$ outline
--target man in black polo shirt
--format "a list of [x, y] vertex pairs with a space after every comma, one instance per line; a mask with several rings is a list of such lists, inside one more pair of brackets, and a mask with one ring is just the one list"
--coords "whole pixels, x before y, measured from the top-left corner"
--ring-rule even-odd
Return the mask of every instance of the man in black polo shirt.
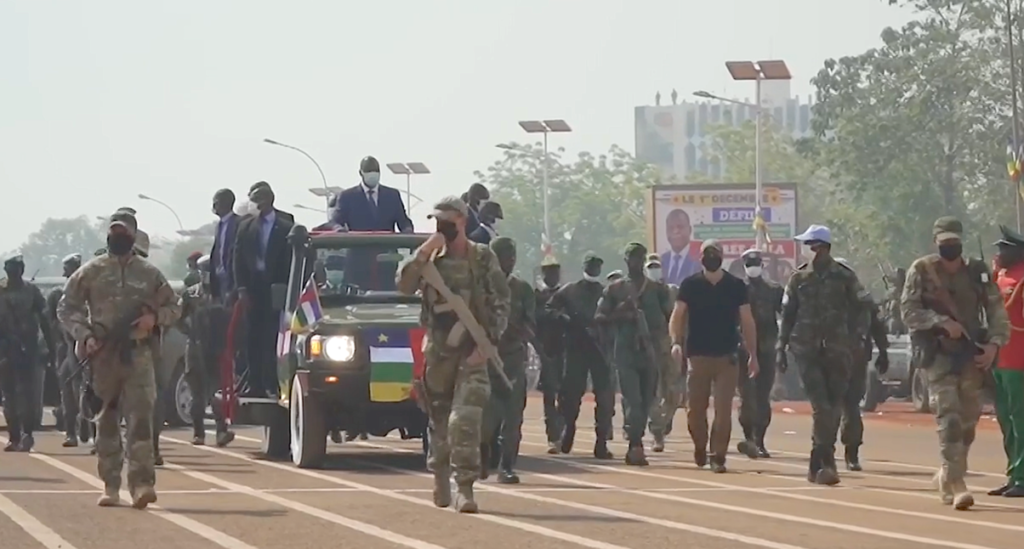
[[[725, 460], [732, 429], [732, 401], [736, 389], [738, 374], [736, 359], [739, 341], [737, 326], [741, 327], [745, 349], [756, 349], [756, 329], [744, 281], [722, 269], [723, 249], [714, 239], [704, 241], [701, 247], [702, 272], [690, 276], [681, 283], [670, 323], [673, 359], [682, 365], [684, 350], [691, 366], [686, 386], [689, 398], [688, 428], [695, 447], [694, 460], [700, 468], [707, 463], [709, 442], [707, 410], [713, 389], [715, 416], [710, 435], [711, 467], [715, 473], [725, 473]], [[751, 352], [746, 369], [752, 378], [758, 374], [757, 352]]]

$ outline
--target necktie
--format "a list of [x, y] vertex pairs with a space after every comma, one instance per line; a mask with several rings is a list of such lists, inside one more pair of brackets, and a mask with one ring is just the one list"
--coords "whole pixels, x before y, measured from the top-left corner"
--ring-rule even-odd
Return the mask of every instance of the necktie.
[[369, 189], [367, 192], [367, 196], [368, 206], [371, 214], [375, 219], [377, 216], [377, 205], [374, 198], [375, 194], [375, 189]]
[[678, 283], [681, 274], [682, 266], [683, 261], [681, 255], [673, 255], [673, 261], [672, 270], [670, 274], [670, 280]]

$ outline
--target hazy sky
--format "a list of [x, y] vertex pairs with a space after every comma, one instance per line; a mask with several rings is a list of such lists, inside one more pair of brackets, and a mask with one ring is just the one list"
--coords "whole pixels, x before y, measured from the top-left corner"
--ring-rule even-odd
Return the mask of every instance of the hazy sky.
[[[4, 212], [0, 217], [0, 252], [17, 247], [47, 217], [105, 214], [124, 204], [138, 208], [141, 226], [153, 233], [168, 233], [178, 228], [173, 216], [160, 206], [135, 198], [141, 191], [171, 204], [188, 229], [211, 220], [210, 198], [216, 189], [229, 186], [241, 197], [253, 181], [267, 179], [277, 191], [278, 205], [310, 224], [323, 219], [292, 205], [322, 205], [307, 189], [322, 184], [313, 164], [298, 153], [261, 143], [265, 136], [304, 148], [320, 162], [331, 185], [355, 185], [359, 158], [372, 153], [383, 163], [423, 161], [435, 172], [413, 181], [413, 192], [428, 201], [465, 190], [473, 174], [500, 157], [499, 142], [528, 140], [516, 123], [520, 119], [565, 118], [575, 133], [553, 137], [552, 146], [604, 152], [613, 143], [633, 151], [633, 106], [650, 103], [659, 89], [666, 104], [672, 87], [685, 97], [698, 88], [737, 97], [752, 97], [752, 86], [732, 83], [722, 63], [730, 59], [785, 59], [794, 75], [793, 93], [811, 94], [809, 80], [827, 57], [855, 54], [876, 45], [883, 27], [902, 24], [910, 16], [880, 0], [243, 0], [140, 1], [4, 0], [0, 5], [0, 179]], [[405, 180], [384, 171], [383, 183], [404, 189]], [[425, 227], [426, 205], [412, 211], [417, 226]]]

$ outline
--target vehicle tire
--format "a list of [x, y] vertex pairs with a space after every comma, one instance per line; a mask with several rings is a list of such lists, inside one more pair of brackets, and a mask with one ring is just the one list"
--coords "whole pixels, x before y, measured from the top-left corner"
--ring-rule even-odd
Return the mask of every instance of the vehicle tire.
[[930, 397], [924, 371], [915, 368], [911, 376], [911, 398], [914, 410], [917, 412], [926, 413], [930, 412]]
[[274, 460], [284, 460], [289, 458], [291, 446], [290, 441], [290, 416], [288, 410], [280, 406], [275, 405], [269, 412], [270, 416], [263, 428], [263, 433], [261, 443], [261, 453], [268, 458]]
[[866, 388], [865, 395], [861, 403], [861, 410], [867, 412], [873, 412], [877, 409], [878, 405], [884, 402], [886, 398], [886, 388], [882, 383], [878, 373], [873, 369], [869, 369], [867, 376]]
[[164, 416], [167, 420], [167, 424], [172, 427], [190, 426], [192, 422], [191, 417], [192, 394], [185, 375], [185, 361], [181, 359], [174, 369], [164, 390]]
[[327, 439], [328, 432], [323, 409], [314, 394], [304, 395], [299, 381], [296, 377], [292, 383], [289, 409], [291, 436], [291, 458], [293, 463], [300, 468], [320, 468], [326, 455]]

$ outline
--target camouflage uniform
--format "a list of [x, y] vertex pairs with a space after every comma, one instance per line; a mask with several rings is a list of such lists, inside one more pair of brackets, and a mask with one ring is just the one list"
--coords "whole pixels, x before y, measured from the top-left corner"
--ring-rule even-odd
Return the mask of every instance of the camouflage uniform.
[[[124, 455], [119, 424], [122, 413], [127, 420], [128, 485], [136, 506], [143, 507], [156, 499], [152, 418], [156, 396], [154, 362], [159, 347], [154, 334], [135, 331], [130, 336], [130, 349], [102, 349], [90, 359], [93, 390], [105, 405], [97, 420], [96, 444], [98, 456], [98, 473], [106, 486], [100, 505], [117, 505]], [[162, 272], [134, 253], [121, 258], [112, 254], [105, 254], [91, 260], [69, 278], [58, 311], [58, 317], [64, 327], [81, 346], [91, 337], [103, 344], [103, 331], [112, 328], [141, 303], [151, 309], [156, 319], [156, 329], [170, 328], [177, 322], [180, 312], [176, 296]], [[119, 226], [134, 236], [137, 225], [133, 215], [118, 211], [112, 218], [111, 231]]]
[[[748, 359], [746, 349], [741, 346], [738, 355], [739, 372], [738, 374], [741, 402], [738, 419], [744, 433], [744, 441], [740, 444], [753, 443], [759, 457], [770, 457], [765, 446], [764, 439], [772, 417], [771, 400], [770, 398], [775, 379], [775, 348], [778, 338], [779, 329], [777, 319], [782, 309], [783, 287], [761, 276], [753, 277], [745, 277], [748, 291], [748, 300], [755, 323], [757, 339], [757, 358], [759, 369], [758, 375], [751, 379], [746, 370]], [[742, 449], [740, 453], [749, 453]]]
[[837, 262], [825, 252], [812, 262], [801, 265], [794, 273], [787, 284], [783, 300], [781, 326], [777, 346], [778, 354], [790, 350], [812, 407], [813, 431], [808, 480], [831, 485], [839, 481], [835, 465], [834, 450], [843, 404], [853, 365], [853, 354], [860, 351], [866, 327], [864, 300], [870, 297], [853, 271]]
[[[549, 446], [549, 453], [558, 453], [558, 447], [564, 426], [558, 402], [565, 367], [564, 328], [555, 314], [546, 309], [547, 302], [562, 286], [547, 287], [543, 285], [535, 290], [535, 307], [538, 339], [541, 348], [537, 350], [541, 360], [540, 378], [538, 386], [542, 393], [546, 436]], [[543, 260], [542, 267], [553, 267], [559, 264], [550, 256]]]
[[[963, 260], [962, 267], [950, 273], [940, 255], [933, 254], [917, 259], [908, 270], [901, 302], [904, 323], [913, 335], [937, 340], [935, 333], [950, 317], [935, 310], [942, 308], [936, 281], [947, 290], [955, 306], [956, 320], [976, 343], [984, 335], [982, 319], [987, 319], [987, 343], [1003, 346], [1009, 340], [1009, 322], [1002, 298], [984, 262], [976, 260]], [[964, 480], [969, 450], [975, 438], [975, 431], [981, 410], [980, 399], [986, 371], [972, 364], [964, 364], [942, 350], [940, 340], [938, 350], [932, 358], [922, 351], [921, 367], [926, 374], [932, 407], [937, 422], [942, 466], [936, 477], [944, 503], [953, 504], [959, 509], [965, 509], [974, 504]], [[936, 241], [952, 238], [961, 239], [962, 225], [957, 219], [945, 217], [937, 220], [933, 228]]]
[[[452, 470], [459, 490], [459, 508], [475, 511], [477, 505], [473, 502], [472, 487], [481, 472], [480, 453], [482, 418], [490, 397], [489, 365], [471, 365], [468, 360], [476, 348], [472, 338], [464, 330], [458, 342], [448, 342], [449, 335], [460, 323], [455, 312], [447, 307], [437, 291], [423, 280], [421, 272], [427, 262], [432, 262], [451, 291], [463, 297], [478, 323], [485, 329], [491, 342], [497, 345], [507, 325], [510, 306], [510, 295], [506, 275], [501, 271], [494, 253], [486, 246], [467, 241], [467, 256], [454, 258], [445, 248], [424, 259], [419, 253], [402, 265], [397, 278], [397, 289], [406, 295], [421, 291], [424, 297], [420, 316], [421, 324], [426, 327], [424, 390], [428, 409], [430, 445], [428, 465], [435, 478], [435, 504], [446, 507], [450, 501], [448, 483]], [[467, 207], [461, 199], [449, 196], [435, 206], [435, 215], [467, 215]]]
[[[54, 347], [49, 324], [46, 317], [46, 302], [41, 292], [35, 285], [23, 280], [17, 281], [6, 278], [0, 280], [0, 389], [4, 396], [4, 413], [9, 435], [5, 451], [30, 451], [34, 443], [33, 435], [41, 417], [42, 382], [45, 371], [39, 363], [40, 352], [38, 334], [42, 329], [47, 347], [52, 352]], [[24, 262], [20, 255], [7, 260], [4, 265], [5, 269], [20, 269], [20, 274], [24, 273]]]
[[[215, 300], [201, 281], [185, 290], [180, 299], [182, 328], [187, 337], [185, 375], [192, 395], [191, 412], [193, 431], [193, 444], [200, 445], [205, 443], [205, 410], [219, 386], [220, 374], [218, 360], [224, 346], [228, 317], [228, 313], [224, 305]], [[233, 438], [233, 434], [229, 432], [221, 406], [215, 403], [213, 407], [217, 436], [217, 446], [226, 446]]]
[[[498, 350], [504, 365], [504, 372], [513, 385], [509, 391], [495, 375], [491, 374], [491, 393], [489, 403], [485, 410], [483, 424], [483, 440], [487, 441], [500, 434], [500, 467], [499, 482], [510, 484], [519, 483], [518, 476], [513, 472], [519, 452], [524, 411], [527, 397], [526, 376], [527, 344], [535, 332], [535, 297], [531, 285], [510, 273], [507, 278], [511, 301], [507, 327], [500, 340]], [[516, 253], [513, 241], [506, 237], [498, 237], [491, 242], [491, 249], [500, 258]]]
[[[624, 416], [624, 426], [629, 446], [626, 458], [628, 464], [645, 465], [647, 461], [643, 454], [643, 436], [657, 387], [658, 371], [661, 363], [670, 359], [670, 350], [667, 346], [668, 320], [673, 306], [666, 286], [649, 285], [642, 271], [637, 275], [627, 275], [606, 287], [599, 303], [596, 318], [610, 324], [613, 351], [611, 359], [617, 370]], [[629, 303], [635, 304], [636, 310], [645, 316], [655, 357], [653, 363], [640, 344], [639, 332], [640, 326], [636, 318], [618, 316], [619, 312], [629, 310], [634, 306]], [[642, 257], [647, 249], [639, 243], [632, 243], [625, 249], [626, 260], [638, 254]]]
[[[596, 403], [594, 414], [596, 439], [593, 454], [600, 459], [608, 459], [612, 457], [607, 448], [607, 441], [611, 433], [614, 402], [610, 367], [604, 354], [594, 323], [595, 313], [605, 287], [600, 282], [582, 279], [562, 286], [552, 297], [545, 307], [549, 312], [561, 318], [565, 329], [565, 372], [560, 397], [560, 407], [565, 427], [561, 439], [561, 453], [569, 453], [573, 445], [582, 399], [587, 389], [588, 374]], [[594, 254], [587, 254], [583, 264], [600, 266], [604, 262]]]

